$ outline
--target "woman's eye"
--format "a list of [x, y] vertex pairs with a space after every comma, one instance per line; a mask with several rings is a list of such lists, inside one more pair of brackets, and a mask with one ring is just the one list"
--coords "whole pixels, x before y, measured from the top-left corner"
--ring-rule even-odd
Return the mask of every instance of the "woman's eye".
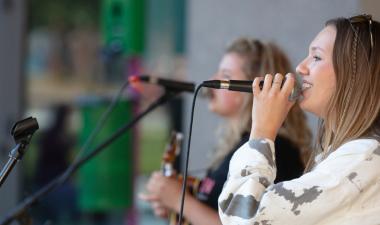
[[314, 61], [320, 61], [321, 59], [321, 57], [317, 56], [313, 56]]

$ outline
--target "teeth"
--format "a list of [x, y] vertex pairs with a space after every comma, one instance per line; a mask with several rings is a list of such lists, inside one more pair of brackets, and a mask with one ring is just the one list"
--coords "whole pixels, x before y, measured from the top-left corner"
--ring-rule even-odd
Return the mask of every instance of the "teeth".
[[302, 86], [302, 90], [304, 90], [308, 89], [312, 87], [312, 85], [307, 83], [303, 83]]

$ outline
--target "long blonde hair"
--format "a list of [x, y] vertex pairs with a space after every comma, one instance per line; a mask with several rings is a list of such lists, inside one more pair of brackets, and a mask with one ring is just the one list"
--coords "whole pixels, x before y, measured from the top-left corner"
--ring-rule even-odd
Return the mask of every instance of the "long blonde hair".
[[[278, 73], [285, 74], [292, 71], [290, 63], [284, 52], [277, 46], [273, 43], [262, 43], [261, 41], [254, 39], [241, 38], [233, 42], [227, 49], [225, 54], [234, 53], [244, 59], [244, 64], [242, 69], [245, 75], [247, 80], [252, 80], [256, 77], [265, 75]], [[212, 165], [214, 169], [233, 148], [240, 140], [243, 133], [250, 131], [251, 123], [252, 95], [245, 95], [247, 96], [240, 110], [241, 115], [240, 116], [241, 119], [237, 125], [231, 122], [222, 127], [219, 130], [223, 131], [222, 136], [217, 146], [215, 159]], [[284, 123], [279, 132], [279, 134], [288, 138], [301, 150], [301, 154], [304, 161], [308, 158], [312, 136], [306, 122], [306, 116], [297, 104], [290, 110], [290, 111]]]
[[[379, 136], [380, 132], [380, 65], [379, 61], [380, 55], [380, 24], [373, 20], [370, 32], [369, 18], [363, 17], [364, 19], [359, 22], [350, 22], [350, 19], [344, 18], [338, 18], [327, 21], [326, 26], [335, 26], [336, 34], [332, 58], [336, 80], [336, 88], [329, 101], [327, 112], [325, 119], [321, 121], [319, 132], [319, 140], [317, 144], [317, 150], [314, 154], [323, 153], [324, 158], [343, 144], [354, 139], [371, 136]], [[371, 34], [373, 38], [373, 47], [371, 47]]]

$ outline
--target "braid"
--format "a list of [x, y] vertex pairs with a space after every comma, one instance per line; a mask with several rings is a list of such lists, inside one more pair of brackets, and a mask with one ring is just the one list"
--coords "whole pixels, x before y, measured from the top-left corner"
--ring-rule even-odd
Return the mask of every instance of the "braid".
[[352, 71], [353, 73], [353, 78], [355, 77], [357, 68], [356, 61], [357, 63], [357, 50], [358, 40], [358, 36], [359, 28], [357, 27], [358, 28], [354, 28], [354, 37], [352, 49], [353, 49], [353, 69], [352, 67], [353, 71]]
[[[350, 76], [350, 81], [348, 93], [348, 98], [350, 98], [351, 94], [352, 94], [352, 90], [355, 80], [357, 72], [357, 57], [358, 39], [359, 27], [358, 27], [354, 29], [354, 37], [352, 49], [353, 53], [353, 64], [352, 73]], [[349, 99], [347, 100], [349, 101]]]

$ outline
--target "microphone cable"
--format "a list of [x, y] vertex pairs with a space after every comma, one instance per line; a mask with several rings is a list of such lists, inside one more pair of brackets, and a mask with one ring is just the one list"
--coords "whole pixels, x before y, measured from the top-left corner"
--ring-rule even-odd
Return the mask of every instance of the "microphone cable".
[[192, 130], [193, 124], [194, 112], [196, 100], [198, 93], [202, 87], [204, 87], [203, 83], [201, 83], [201, 84], [197, 86], [193, 97], [191, 112], [190, 121], [188, 142], [187, 143], [187, 148], [185, 160], [185, 166], [183, 176], [182, 189], [181, 196], [181, 200], [179, 216], [178, 225], [181, 225], [182, 223], [184, 206], [185, 196], [187, 185], [188, 169], [190, 150], [191, 144]]

